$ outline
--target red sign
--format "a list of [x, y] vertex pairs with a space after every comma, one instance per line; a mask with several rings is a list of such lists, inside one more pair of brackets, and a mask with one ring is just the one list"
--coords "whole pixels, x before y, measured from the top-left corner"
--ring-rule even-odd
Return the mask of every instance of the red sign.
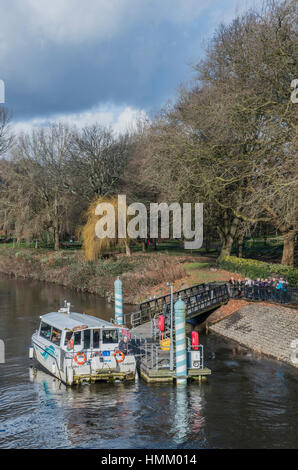
[[197, 331], [193, 331], [191, 337], [192, 349], [194, 350], [198, 350], [199, 348], [199, 335]]
[[158, 327], [161, 332], [164, 332], [165, 328], [165, 320], [163, 315], [159, 315], [158, 322]]

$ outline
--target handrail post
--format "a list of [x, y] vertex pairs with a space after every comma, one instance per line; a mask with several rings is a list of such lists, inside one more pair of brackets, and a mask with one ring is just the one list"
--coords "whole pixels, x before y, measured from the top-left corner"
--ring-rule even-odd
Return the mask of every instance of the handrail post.
[[151, 345], [151, 368], [153, 368], [153, 342]]
[[176, 370], [177, 384], [186, 384], [187, 382], [186, 375], [187, 377], [187, 368], [186, 345], [186, 339], [185, 316], [185, 302], [180, 299], [175, 303], [175, 322], [176, 344]]
[[117, 324], [119, 325], [123, 325], [123, 306], [122, 285], [122, 281], [121, 281], [119, 276], [118, 276], [114, 283], [115, 299], [115, 319]]

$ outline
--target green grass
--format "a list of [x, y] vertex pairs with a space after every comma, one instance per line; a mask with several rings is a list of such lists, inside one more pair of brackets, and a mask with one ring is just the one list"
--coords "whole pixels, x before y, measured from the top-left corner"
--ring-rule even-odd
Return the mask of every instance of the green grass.
[[220, 267], [229, 271], [242, 274], [243, 275], [255, 279], [259, 277], [264, 279], [270, 276], [277, 277], [281, 276], [286, 278], [290, 284], [290, 285], [294, 286], [298, 285], [298, 268], [288, 266], [279, 264], [272, 263], [268, 263], [254, 259], [238, 258], [234, 256], [225, 256], [220, 262]]
[[191, 263], [187, 263], [185, 266], [186, 269], [189, 270], [200, 269], [209, 268], [213, 266], [213, 263], [205, 262], [195, 262]]
[[191, 277], [193, 283], [196, 284], [212, 282], [225, 281], [221, 272], [214, 271], [210, 271], [210, 268], [216, 265], [215, 262], [191, 262], [193, 263], [188, 263], [184, 265], [187, 275]]

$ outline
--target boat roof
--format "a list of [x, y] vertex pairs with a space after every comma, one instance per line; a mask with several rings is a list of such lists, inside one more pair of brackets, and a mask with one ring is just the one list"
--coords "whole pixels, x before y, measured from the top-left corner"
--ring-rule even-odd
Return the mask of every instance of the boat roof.
[[90, 315], [73, 312], [69, 313], [51, 312], [40, 317], [42, 321], [44, 321], [50, 325], [56, 327], [60, 329], [67, 329], [72, 330], [76, 327], [82, 326], [86, 326], [89, 328], [102, 328], [107, 327], [114, 328], [118, 328], [120, 327], [111, 323], [96, 317]]

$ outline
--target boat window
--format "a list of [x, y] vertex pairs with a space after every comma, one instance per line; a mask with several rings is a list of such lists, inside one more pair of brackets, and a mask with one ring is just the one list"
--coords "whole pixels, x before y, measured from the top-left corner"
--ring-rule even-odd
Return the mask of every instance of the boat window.
[[80, 345], [81, 343], [81, 331], [78, 331], [74, 333], [74, 345]]
[[52, 327], [49, 325], [43, 322], [41, 322], [40, 332], [40, 336], [50, 341], [51, 337], [51, 333]]
[[111, 343], [118, 343], [119, 341], [119, 336], [117, 328], [112, 330], [103, 330], [103, 342], [104, 344]]
[[61, 334], [62, 334], [61, 330], [57, 329], [58, 328], [53, 327], [52, 331], [51, 340], [54, 344], [60, 345], [61, 338]]
[[86, 349], [90, 349], [91, 334], [90, 330], [84, 330], [84, 348]]
[[65, 338], [64, 345], [67, 345], [70, 340], [71, 340], [73, 333], [72, 331], [67, 331], [65, 335]]
[[93, 332], [93, 348], [99, 348], [99, 342], [100, 336], [99, 331], [98, 329], [94, 329]]

